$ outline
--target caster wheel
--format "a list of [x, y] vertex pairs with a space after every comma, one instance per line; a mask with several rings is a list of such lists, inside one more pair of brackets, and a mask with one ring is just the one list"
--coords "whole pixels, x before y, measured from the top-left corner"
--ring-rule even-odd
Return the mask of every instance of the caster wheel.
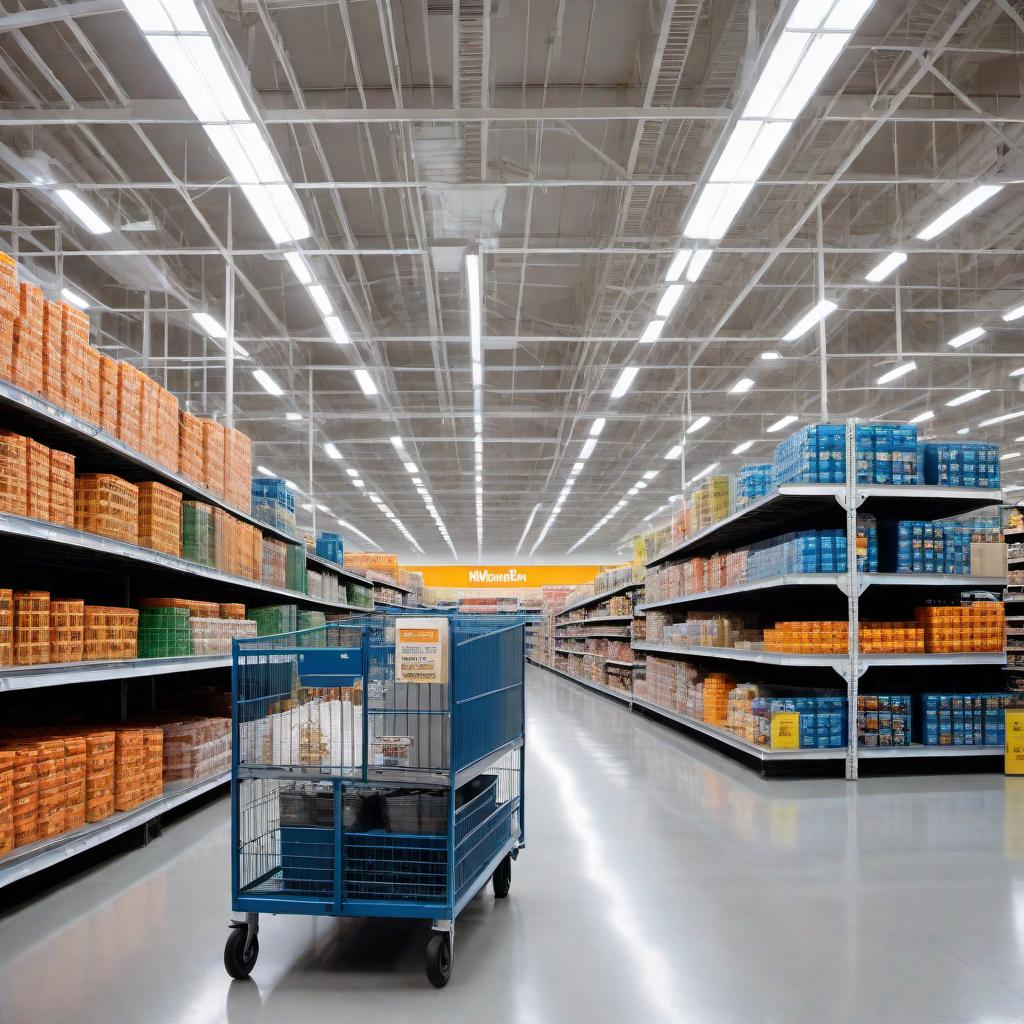
[[512, 873], [512, 862], [511, 855], [506, 855], [495, 870], [492, 876], [492, 882], [495, 898], [502, 899], [507, 897], [510, 889]]
[[249, 977], [255, 965], [259, 953], [258, 938], [254, 936], [247, 952], [245, 948], [248, 931], [247, 927], [237, 927], [231, 929], [224, 951], [224, 963], [227, 973], [234, 979], [241, 980]]
[[430, 939], [426, 949], [425, 963], [427, 978], [435, 988], [442, 988], [447, 984], [451, 974], [452, 966], [452, 951], [448, 936], [441, 933], [436, 933]]

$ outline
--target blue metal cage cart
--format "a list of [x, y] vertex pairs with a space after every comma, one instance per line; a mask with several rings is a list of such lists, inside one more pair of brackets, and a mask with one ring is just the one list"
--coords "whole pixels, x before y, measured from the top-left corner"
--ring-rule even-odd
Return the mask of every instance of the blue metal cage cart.
[[511, 864], [524, 844], [524, 621], [507, 615], [442, 615], [449, 628], [446, 682], [396, 681], [396, 627], [408, 617], [370, 613], [307, 630], [234, 642], [232, 680], [232, 910], [245, 918], [233, 921], [223, 960], [231, 977], [247, 978], [257, 961], [260, 913], [413, 918], [433, 921], [426, 953], [426, 975], [437, 988], [447, 983], [453, 964], [454, 922], [462, 909], [491, 877], [496, 898], [506, 897], [511, 883]]

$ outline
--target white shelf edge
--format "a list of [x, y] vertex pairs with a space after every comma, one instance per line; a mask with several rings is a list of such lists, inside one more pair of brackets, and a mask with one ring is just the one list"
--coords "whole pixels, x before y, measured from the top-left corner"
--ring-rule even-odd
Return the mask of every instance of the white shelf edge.
[[142, 658], [107, 661], [88, 661], [26, 666], [6, 666], [0, 669], [0, 692], [7, 692], [53, 686], [70, 685], [102, 680], [153, 676], [231, 667], [232, 659], [230, 654], [159, 658]]
[[631, 696], [594, 682], [576, 676], [561, 669], [538, 662], [537, 666], [603, 695], [609, 696], [628, 706], [631, 702]]
[[128, 811], [116, 813], [100, 822], [86, 824], [75, 830], [16, 849], [0, 858], [0, 888], [27, 877], [114, 838], [229, 781], [230, 770], [176, 789]]
[[645, 581], [634, 580], [627, 583], [622, 584], [612, 589], [576, 602], [565, 607], [560, 611], [555, 613], [555, 619], [578, 608], [598, 603], [611, 597], [627, 591], [645, 586]]

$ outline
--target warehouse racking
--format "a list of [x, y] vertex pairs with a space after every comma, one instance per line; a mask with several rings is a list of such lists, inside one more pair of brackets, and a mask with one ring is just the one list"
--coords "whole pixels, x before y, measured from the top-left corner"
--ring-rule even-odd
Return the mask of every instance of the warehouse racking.
[[[371, 603], [373, 582], [365, 575], [305, 551], [306, 570], [333, 574], [340, 584], [338, 601], [236, 575], [157, 550], [42, 519], [0, 512], [0, 553], [4, 556], [6, 585], [46, 587], [116, 605], [132, 605], [140, 598], [168, 592], [195, 600], [246, 605], [285, 601], [297, 608], [337, 615], [364, 612]], [[122, 722], [129, 720], [129, 710], [153, 711], [159, 703], [158, 680], [164, 680], [179, 699], [186, 699], [192, 685], [225, 684], [231, 663], [230, 653], [221, 654], [0, 666], [0, 694], [29, 707], [44, 708], [49, 688], [61, 688], [63, 713], [74, 713], [91, 701]], [[107, 472], [129, 481], [156, 481], [191, 499], [200, 500], [259, 530], [261, 537], [305, 548], [292, 531], [258, 518], [78, 416], [6, 381], [0, 381], [0, 428], [11, 429], [74, 456], [76, 473]], [[169, 783], [161, 794], [128, 810], [19, 847], [0, 857], [0, 888], [116, 837], [151, 824], [170, 809], [183, 806], [227, 781], [229, 773], [217, 770], [212, 776]], [[348, 586], [365, 595], [362, 605], [345, 600]], [[68, 687], [81, 688], [81, 697], [71, 700]]]
[[1015, 676], [1024, 674], [1024, 518], [1018, 505], [1004, 506], [1004, 539], [1008, 547], [1008, 577], [1006, 599], [1007, 671]]

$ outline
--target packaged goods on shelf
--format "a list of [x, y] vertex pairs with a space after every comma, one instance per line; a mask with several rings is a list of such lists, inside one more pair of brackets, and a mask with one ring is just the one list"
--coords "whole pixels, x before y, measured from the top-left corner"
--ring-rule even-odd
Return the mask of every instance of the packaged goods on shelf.
[[100, 353], [100, 425], [103, 431], [112, 437], [118, 437], [119, 395], [118, 383], [119, 379], [118, 362], [104, 353]]
[[[323, 612], [315, 611], [299, 610], [297, 614], [297, 629], [301, 631], [315, 629], [326, 625], [326, 617]], [[299, 638], [299, 646], [306, 647], [327, 647], [327, 641], [326, 632], [320, 631]]]
[[1003, 746], [1005, 742], [1005, 709], [1020, 706], [1020, 694], [1004, 693], [962, 694], [925, 693], [920, 696], [922, 743], [927, 746]]
[[915, 608], [915, 623], [923, 629], [925, 649], [928, 653], [999, 652], [1005, 649], [1005, 616], [1004, 605], [1000, 602], [983, 601], [963, 606], [931, 605]]
[[736, 477], [735, 492], [735, 500], [737, 508], [743, 507], [756, 501], [768, 494], [774, 486], [773, 465], [768, 463], [765, 464], [749, 464], [741, 467]]
[[31, 438], [26, 438], [26, 515], [31, 518], [45, 520], [49, 519], [50, 501], [50, 476], [49, 449]]
[[348, 551], [344, 552], [344, 566], [359, 571], [369, 570], [395, 574], [398, 570], [398, 558], [396, 554], [381, 553], [355, 552]]
[[856, 424], [855, 429], [855, 453], [858, 483], [904, 485], [917, 483], [919, 471], [917, 429], [912, 425], [884, 424]]
[[85, 612], [84, 601], [79, 599], [63, 600], [51, 599], [49, 606], [49, 662], [54, 663], [76, 662], [84, 660]]
[[62, 341], [63, 329], [61, 304], [55, 301], [45, 300], [43, 308], [43, 332], [42, 336], [43, 380], [42, 395], [51, 403], [58, 406], [63, 406], [63, 374]]
[[764, 629], [764, 650], [770, 652], [804, 654], [842, 654], [848, 651], [848, 638], [849, 628], [846, 621], [782, 621], [775, 623], [774, 628]]
[[307, 585], [306, 564], [306, 554], [304, 546], [296, 544], [285, 544], [285, 581], [284, 585], [287, 589], [305, 594]]
[[17, 276], [17, 265], [14, 259], [6, 253], [0, 253], [0, 315], [12, 319], [17, 315], [19, 304], [19, 288]]
[[251, 512], [252, 444], [251, 438], [241, 432], [232, 428], [227, 428], [225, 436], [225, 447], [224, 496], [229, 503], [247, 513]]
[[135, 545], [138, 537], [138, 487], [112, 474], [83, 474], [75, 478], [75, 525], [77, 529]]
[[322, 531], [315, 541], [315, 554], [322, 558], [335, 562], [340, 565], [344, 565], [344, 544], [343, 537], [339, 534]]
[[223, 425], [212, 420], [202, 419], [203, 441], [204, 483], [207, 490], [218, 496], [224, 496], [225, 469], [226, 430]]
[[145, 790], [144, 783], [145, 747], [143, 730], [138, 728], [117, 728], [115, 732], [114, 797], [114, 810], [120, 812], [132, 809], [143, 802]]
[[913, 622], [890, 622], [860, 621], [858, 637], [859, 650], [864, 653], [925, 653], [925, 631]]
[[9, 853], [14, 849], [14, 830], [13, 823], [14, 801], [14, 752], [10, 750], [0, 749], [0, 856]]
[[732, 648], [760, 643], [763, 633], [758, 615], [747, 613], [689, 612], [686, 621], [665, 625], [662, 636], [663, 642], [683, 646], [728, 647]]
[[186, 657], [192, 654], [192, 620], [188, 610], [184, 608], [173, 608], [156, 607], [140, 609], [138, 621], [138, 658]]
[[74, 456], [51, 448], [48, 452], [49, 480], [49, 521], [59, 525], [74, 527], [75, 521], [75, 475], [74, 471], [75, 461]]
[[194, 617], [190, 619], [191, 635], [191, 654], [211, 656], [218, 655], [229, 655], [232, 651], [232, 641], [236, 638], [254, 638], [257, 634], [256, 624], [253, 620], [235, 618], [205, 617]]
[[137, 542], [139, 546], [159, 551], [177, 557], [181, 557], [182, 531], [182, 496], [180, 492], [157, 482], [138, 483], [138, 533]]
[[323, 594], [324, 581], [328, 574], [322, 574], [311, 570], [307, 570], [305, 587], [302, 588], [304, 593], [311, 597], [322, 599]]
[[139, 611], [131, 608], [85, 605], [84, 610], [85, 639], [84, 650], [84, 660], [110, 660], [133, 659], [137, 657], [138, 623]]
[[50, 596], [48, 592], [40, 591], [25, 591], [15, 590], [13, 594], [13, 616], [14, 664], [25, 665], [44, 664], [50, 662]]
[[245, 620], [245, 605], [239, 603], [221, 603], [219, 606], [219, 618], [234, 619]]
[[910, 746], [912, 733], [911, 700], [910, 696], [888, 695], [861, 695], [857, 699], [857, 746], [870, 747], [887, 747]]
[[86, 792], [85, 821], [90, 822], [100, 821], [114, 813], [114, 778], [116, 758], [116, 734], [114, 730], [96, 729], [85, 731], [86, 751]]
[[349, 604], [361, 608], [373, 608], [373, 593], [371, 588], [352, 582], [346, 582], [345, 587], [346, 594], [345, 601]]
[[260, 579], [265, 584], [281, 588], [286, 587], [287, 577], [287, 545], [283, 542], [270, 538], [264, 537], [262, 541], [262, 563]]
[[38, 752], [37, 767], [38, 797], [37, 824], [37, 834], [40, 839], [51, 838], [65, 832], [65, 819], [64, 815], [65, 793], [64, 745], [62, 740], [40, 739], [35, 741]]
[[14, 618], [13, 591], [9, 589], [0, 589], [0, 666], [8, 666], [14, 664]]
[[80, 347], [79, 352], [82, 362], [85, 386], [80, 405], [80, 416], [94, 426], [101, 426], [102, 420], [101, 399], [101, 363], [99, 351], [86, 342]]
[[196, 485], [205, 486], [204, 452], [203, 443], [203, 420], [184, 410], [179, 410], [178, 456], [178, 472]]
[[255, 621], [257, 625], [257, 636], [263, 636], [294, 632], [297, 628], [297, 606], [289, 604], [257, 607], [251, 607], [247, 609], [247, 617]]
[[135, 450], [141, 450], [142, 382], [142, 373], [129, 363], [118, 362], [118, 420], [117, 435], [121, 441]]
[[802, 428], [779, 443], [775, 449], [773, 467], [773, 478], [776, 486], [788, 483], [845, 483], [845, 429], [844, 425], [818, 424]]
[[977, 442], [927, 442], [920, 445], [920, 454], [923, 464], [923, 482], [929, 484], [983, 488], [1000, 488], [1001, 482], [999, 450], [997, 445]]
[[195, 781], [225, 772], [231, 767], [231, 718], [187, 717], [176, 721], [164, 722], [160, 724], [163, 735], [163, 783], [186, 781]]
[[14, 322], [13, 361], [13, 383], [25, 390], [42, 395], [44, 388], [43, 357], [43, 296], [40, 288], [23, 282], [20, 286], [20, 304], [18, 314]]
[[181, 555], [185, 559], [211, 568], [215, 568], [215, 547], [213, 507], [203, 502], [184, 500], [182, 504], [182, 532]]
[[86, 392], [92, 383], [88, 378], [85, 351], [89, 346], [89, 322], [87, 314], [68, 303], [61, 302], [62, 326], [62, 345], [61, 349], [62, 371], [62, 403], [65, 409], [85, 420], [86, 414], [95, 408], [93, 397], [86, 398]]
[[24, 517], [27, 513], [27, 494], [28, 488], [26, 451], [27, 439], [11, 432], [0, 430], [0, 512]]
[[0, 746], [12, 754], [11, 762], [12, 780], [12, 815], [11, 819], [13, 844], [15, 848], [31, 844], [38, 840], [38, 809], [39, 799], [38, 766], [39, 752], [37, 746], [26, 740], [9, 739], [0, 741]]
[[143, 728], [143, 801], [155, 799], [163, 793], [163, 731], [159, 728]]
[[178, 454], [179, 450], [179, 433], [180, 427], [179, 406], [177, 397], [162, 387], [157, 386], [156, 391], [158, 410], [158, 434], [159, 442], [154, 456], [156, 461], [172, 472], [176, 474], [179, 470]]

